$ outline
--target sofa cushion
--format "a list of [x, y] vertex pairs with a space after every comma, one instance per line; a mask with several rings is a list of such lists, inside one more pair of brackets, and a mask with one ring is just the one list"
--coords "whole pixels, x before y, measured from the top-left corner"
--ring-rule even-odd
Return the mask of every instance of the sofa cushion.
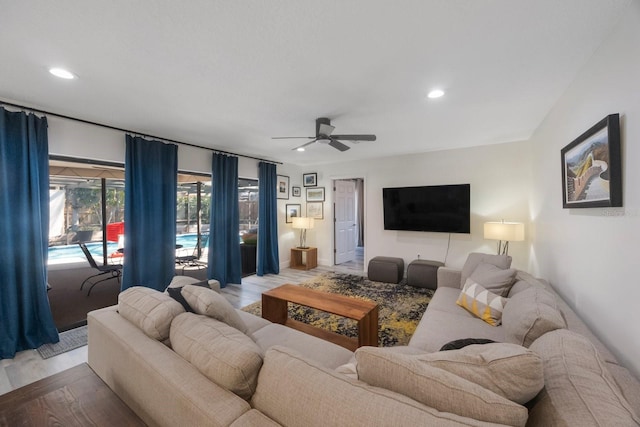
[[532, 287], [516, 294], [508, 300], [503, 312], [503, 323], [506, 341], [527, 347], [539, 337], [550, 331], [562, 328], [566, 328], [566, 323], [561, 313], [557, 308], [554, 295], [538, 287]]
[[458, 350], [429, 353], [414, 356], [418, 361], [444, 370], [466, 379], [512, 401], [523, 404], [535, 397], [544, 385], [542, 360], [536, 353], [518, 345], [506, 343], [490, 343], [482, 345], [474, 344]]
[[243, 333], [247, 333], [247, 326], [233, 307], [224, 296], [210, 289], [198, 286], [190, 285], [185, 285], [181, 290], [181, 294], [187, 302], [193, 309], [194, 313], [205, 315], [211, 317], [229, 325], [237, 329]]
[[495, 294], [505, 297], [507, 296], [513, 284], [516, 273], [516, 269], [502, 269], [492, 264], [481, 262], [468, 278], [481, 285], [486, 289]]
[[443, 412], [448, 412], [483, 421], [516, 426], [525, 426], [528, 414], [526, 408], [499, 395], [479, 385], [454, 374], [421, 361], [418, 356], [400, 354], [381, 351], [374, 347], [361, 347], [356, 352], [358, 378], [373, 386], [384, 388], [402, 394]]
[[501, 325], [503, 308], [506, 303], [507, 299], [493, 293], [484, 288], [483, 286], [473, 281], [470, 277], [465, 284], [456, 301], [456, 304], [464, 308], [468, 311], [489, 324], [493, 326]]
[[[349, 362], [342, 365], [335, 369], [335, 372], [345, 375], [354, 379], [358, 379], [357, 372], [357, 363], [355, 355], [349, 360]], [[414, 347], [406, 346], [395, 346], [391, 347], [383, 347], [379, 348], [380, 351], [384, 351], [394, 353], [404, 354], [419, 355], [425, 354], [425, 351]]]
[[119, 294], [118, 299], [118, 311], [120, 315], [135, 325], [151, 338], [161, 341], [168, 339], [170, 334], [170, 325], [175, 316], [184, 312], [183, 307], [168, 295], [150, 288], [139, 286], [135, 286], [127, 289]]
[[329, 369], [334, 369], [348, 362], [353, 355], [353, 352], [336, 344], [323, 340], [316, 337], [280, 324], [273, 323], [254, 332], [252, 336], [258, 346], [265, 352], [273, 346], [278, 345], [285, 346], [291, 349]]
[[175, 318], [171, 325], [171, 341], [174, 351], [192, 364], [205, 376], [220, 386], [245, 399], [249, 399], [255, 390], [258, 373], [262, 364], [261, 351], [251, 339], [236, 329], [215, 319], [191, 313], [183, 313]]
[[454, 414], [440, 412], [400, 394], [387, 390], [370, 386], [362, 382], [353, 380], [324, 368], [313, 361], [286, 347], [275, 346], [267, 351], [259, 376], [257, 389], [251, 400], [252, 406], [273, 420], [285, 426], [323, 427], [328, 426], [336, 427], [419, 426], [430, 425], [445, 426], [478, 426], [487, 424], [472, 419], [464, 418]]
[[230, 425], [230, 427], [277, 427], [281, 425], [272, 420], [262, 413], [255, 409], [251, 409], [243, 414]]
[[624, 398], [596, 349], [585, 337], [565, 329], [561, 329], [547, 333], [533, 342], [530, 348], [543, 357], [545, 383], [545, 387], [532, 406], [530, 424], [534, 426], [561, 425], [598, 425], [625, 426], [640, 425], [640, 420], [634, 413], [629, 404]]
[[[462, 315], [439, 310], [432, 309], [430, 304], [417, 327], [409, 343], [409, 346], [431, 352], [439, 351], [443, 345], [453, 340], [471, 337], [478, 338], [484, 338], [499, 342], [504, 342], [504, 325], [494, 327], [472, 315], [464, 309], [455, 304], [456, 296], [451, 298], [451, 306], [455, 307]], [[460, 291], [455, 289], [451, 289], [457, 295]], [[437, 289], [436, 295], [441, 292], [442, 289]]]
[[507, 255], [495, 255], [480, 253], [470, 253], [467, 258], [461, 272], [460, 287], [464, 286], [467, 280], [480, 263], [486, 263], [491, 264], [501, 269], [509, 269], [511, 264], [512, 258]]

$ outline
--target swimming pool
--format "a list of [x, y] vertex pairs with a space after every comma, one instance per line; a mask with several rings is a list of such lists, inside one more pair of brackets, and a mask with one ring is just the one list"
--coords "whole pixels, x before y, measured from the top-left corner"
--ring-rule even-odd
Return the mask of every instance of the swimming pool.
[[[84, 254], [78, 244], [54, 246], [48, 247], [48, 264], [55, 264], [86, 261]], [[191, 233], [176, 235], [176, 245], [182, 245], [181, 251], [191, 254], [195, 248], [197, 241], [197, 233]], [[98, 260], [102, 260], [103, 255], [102, 250], [103, 247], [102, 242], [87, 242], [86, 246], [92, 254]], [[111, 254], [117, 251], [118, 247], [117, 242], [107, 242], [107, 255]], [[202, 235], [201, 239], [205, 239], [208, 235]]]

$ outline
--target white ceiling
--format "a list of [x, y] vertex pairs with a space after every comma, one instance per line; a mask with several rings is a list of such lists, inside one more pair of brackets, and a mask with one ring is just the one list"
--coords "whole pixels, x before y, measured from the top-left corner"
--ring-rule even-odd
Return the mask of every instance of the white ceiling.
[[[528, 138], [599, 45], [613, 30], [632, 0], [275, 0], [220, 1], [120, 0], [0, 0], [0, 99], [139, 132], [239, 153], [304, 165], [508, 142]], [[290, 150], [306, 140], [271, 140], [272, 136], [313, 136], [317, 117], [331, 117], [336, 134], [376, 133], [378, 141], [349, 144], [353, 149], [342, 153], [326, 145], [314, 144], [303, 154]], [[50, 66], [64, 66], [79, 76], [73, 81], [59, 80], [46, 72]], [[442, 99], [427, 100], [426, 91], [438, 87], [448, 92]]]

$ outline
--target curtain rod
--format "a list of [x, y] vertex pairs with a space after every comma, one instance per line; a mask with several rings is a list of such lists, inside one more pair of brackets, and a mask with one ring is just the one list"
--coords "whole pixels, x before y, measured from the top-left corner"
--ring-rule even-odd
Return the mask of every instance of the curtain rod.
[[24, 110], [28, 110], [34, 112], [66, 119], [97, 126], [123, 132], [160, 140], [173, 143], [211, 151], [217, 153], [225, 154], [257, 160], [275, 164], [281, 164], [283, 163], [247, 155], [240, 154], [212, 148], [199, 145], [156, 136], [129, 130], [91, 121], [69, 116], [17, 104], [11, 103], [0, 99], [0, 104]]

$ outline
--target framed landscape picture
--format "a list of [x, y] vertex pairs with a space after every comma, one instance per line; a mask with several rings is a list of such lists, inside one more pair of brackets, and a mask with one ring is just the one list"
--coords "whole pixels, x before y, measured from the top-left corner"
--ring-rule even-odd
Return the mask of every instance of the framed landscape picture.
[[311, 202], [324, 201], [325, 199], [325, 188], [323, 187], [318, 187], [314, 188], [307, 188], [306, 191], [306, 198], [307, 202]]
[[300, 217], [301, 215], [301, 205], [299, 204], [287, 204], [286, 207], [286, 223], [292, 223], [292, 219], [295, 217]]
[[306, 187], [313, 187], [317, 186], [317, 173], [306, 173], [304, 174], [303, 175], [303, 186]]
[[323, 202], [308, 202], [307, 205], [306, 209], [307, 213], [307, 217], [310, 217], [316, 219], [323, 219]]
[[277, 199], [289, 199], [289, 176], [277, 175], [276, 185], [277, 185], [276, 191], [277, 193]]
[[619, 118], [619, 114], [611, 114], [592, 127], [561, 150], [563, 197], [563, 208], [622, 207], [622, 181]]

